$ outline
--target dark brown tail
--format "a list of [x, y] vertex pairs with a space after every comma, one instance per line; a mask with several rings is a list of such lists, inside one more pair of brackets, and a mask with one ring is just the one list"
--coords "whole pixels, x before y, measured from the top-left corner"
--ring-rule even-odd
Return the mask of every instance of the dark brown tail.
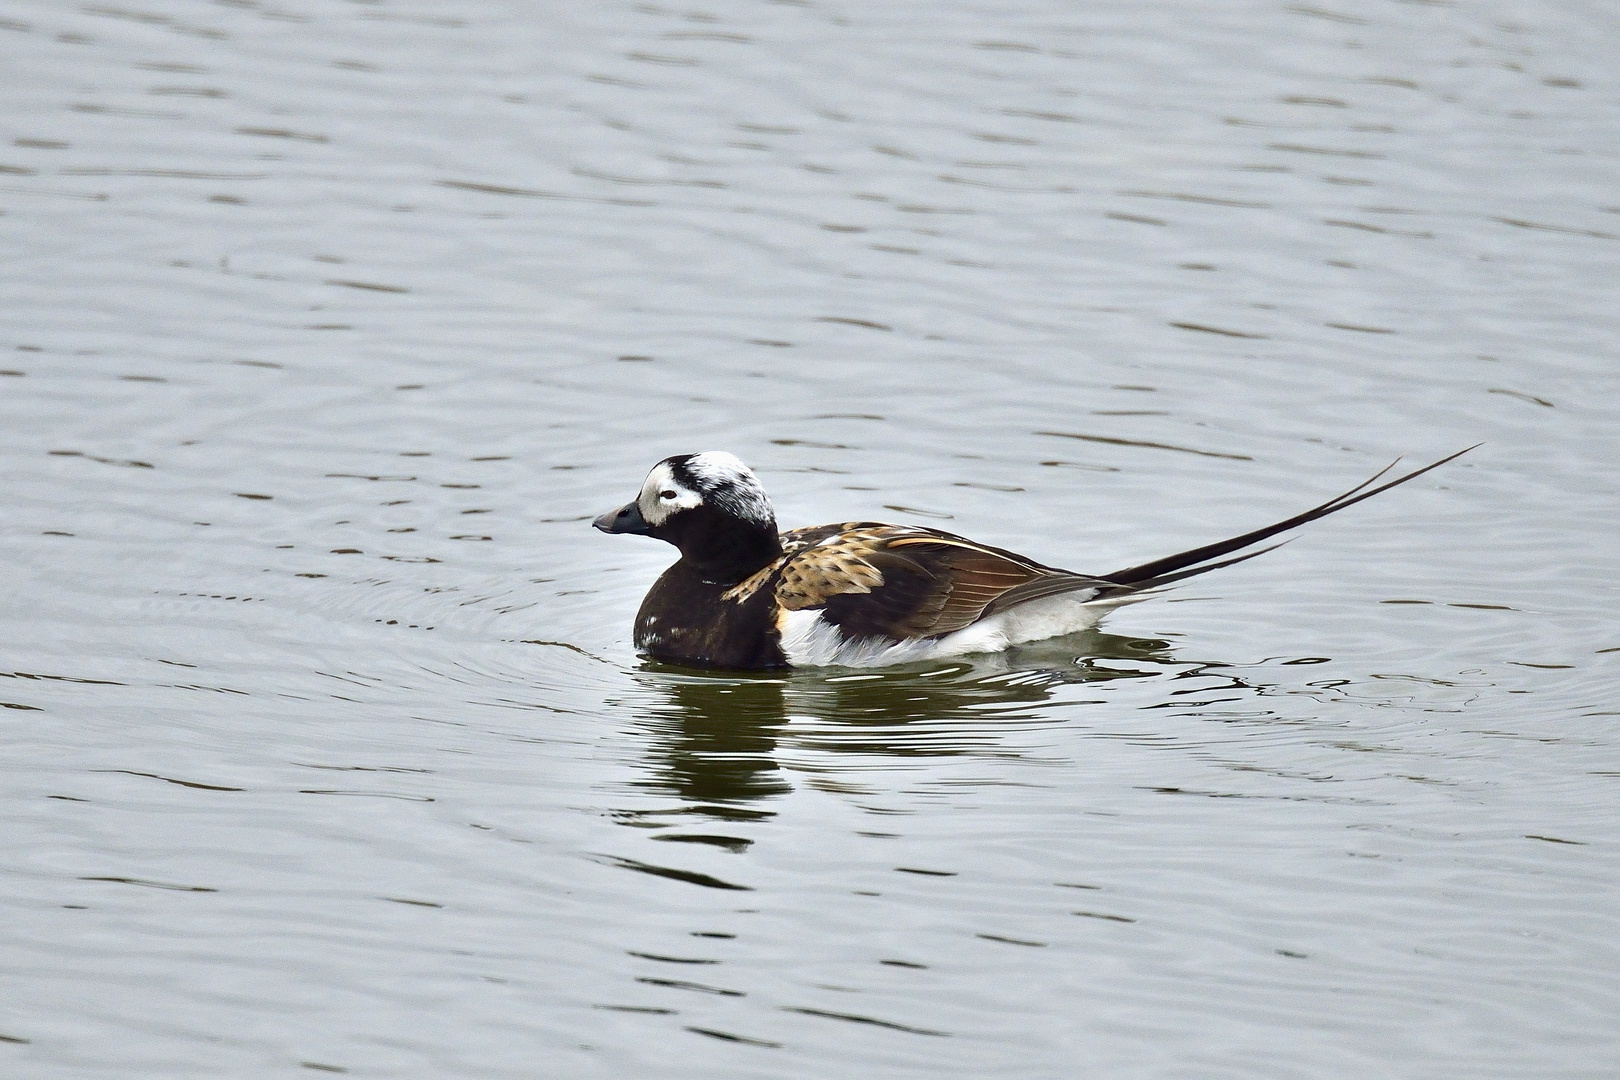
[[1231, 538], [1100, 576], [1104, 580], [1115, 583], [1124, 591], [1136, 592], [1157, 587], [1250, 559], [1282, 545], [1275, 545], [1221, 560], [1223, 556], [1242, 550], [1278, 534], [1321, 518], [1411, 480], [1455, 459], [1483, 444], [1476, 444], [1433, 463], [1375, 487], [1370, 487], [1399, 463], [1399, 459], [1356, 487], [1312, 509], [1272, 525]]

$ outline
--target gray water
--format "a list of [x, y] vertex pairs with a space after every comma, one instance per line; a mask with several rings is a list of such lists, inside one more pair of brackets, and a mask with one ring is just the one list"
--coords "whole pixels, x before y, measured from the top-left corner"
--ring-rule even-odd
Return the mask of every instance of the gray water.
[[[1620, 630], [1616, 629], [1619, 18], [1612, 6], [1566, 2], [1167, 3], [528, 3], [462, 0], [0, 0], [0, 538], [6, 586], [0, 599], [0, 1076], [33, 1078], [400, 1077], [1613, 1077], [1620, 1074]], [[670, 549], [588, 529], [667, 453], [726, 448], [756, 465], [786, 527], [863, 517], [939, 526], [1081, 571], [1104, 572], [1288, 516], [1360, 481], [1401, 453], [1417, 464], [1482, 441], [1467, 458], [1308, 529], [1290, 546], [1111, 617], [1100, 632], [991, 657], [880, 672], [724, 678], [643, 665], [628, 641], [631, 615]]]

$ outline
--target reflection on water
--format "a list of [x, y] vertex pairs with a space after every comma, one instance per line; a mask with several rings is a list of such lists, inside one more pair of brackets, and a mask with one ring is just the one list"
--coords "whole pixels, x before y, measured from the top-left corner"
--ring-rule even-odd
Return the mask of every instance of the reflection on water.
[[609, 700], [635, 709], [647, 731], [647, 773], [637, 786], [678, 796], [725, 818], [728, 804], [744, 804], [788, 793], [793, 787], [776, 759], [777, 745], [791, 721], [805, 726], [792, 737], [798, 746], [836, 753], [897, 756], [952, 756], [998, 747], [998, 732], [1011, 722], [1054, 723], [1062, 720], [1042, 711], [1059, 687], [1157, 676], [1171, 660], [1168, 642], [1089, 631], [1003, 654], [845, 675], [816, 670], [787, 673], [722, 675], [648, 662], [632, 674], [644, 700]]
[[774, 758], [779, 730], [787, 723], [782, 677], [744, 676], [733, 678], [708, 678], [650, 666], [634, 676], [653, 703], [641, 709], [642, 722], [651, 730], [648, 742], [649, 774], [639, 785], [675, 794], [688, 802], [704, 804], [742, 804], [792, 791]]

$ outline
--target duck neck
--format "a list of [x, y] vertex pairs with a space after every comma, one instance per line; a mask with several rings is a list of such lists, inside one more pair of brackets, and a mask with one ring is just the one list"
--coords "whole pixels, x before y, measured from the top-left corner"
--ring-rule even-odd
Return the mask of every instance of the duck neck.
[[731, 528], [707, 530], [707, 535], [690, 538], [688, 542], [679, 545], [683, 561], [706, 583], [730, 586], [741, 581], [769, 564], [781, 555], [782, 549], [774, 523], [765, 527], [732, 523]]

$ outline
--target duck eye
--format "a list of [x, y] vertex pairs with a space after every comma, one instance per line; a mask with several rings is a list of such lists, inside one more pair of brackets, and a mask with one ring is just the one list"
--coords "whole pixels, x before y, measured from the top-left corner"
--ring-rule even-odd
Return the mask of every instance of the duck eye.
[[660, 492], [660, 499], [671, 500], [677, 498], [677, 493], [672, 490], [664, 490]]

